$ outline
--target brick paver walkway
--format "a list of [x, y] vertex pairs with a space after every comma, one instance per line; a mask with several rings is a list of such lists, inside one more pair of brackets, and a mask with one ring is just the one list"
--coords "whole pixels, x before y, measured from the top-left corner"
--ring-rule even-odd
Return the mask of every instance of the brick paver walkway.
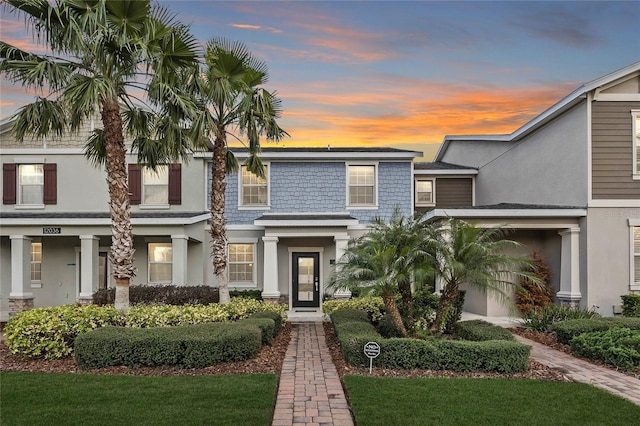
[[353, 422], [350, 410], [336, 369], [332, 361], [325, 339], [324, 329], [322, 323], [300, 323], [293, 324], [292, 337], [286, 353], [281, 373], [277, 398], [272, 425], [320, 425], [353, 426]]
[[625, 398], [640, 406], [640, 380], [605, 367], [601, 367], [574, 357], [565, 353], [517, 335], [514, 335], [518, 340], [525, 344], [532, 346], [531, 357], [541, 363], [560, 370], [570, 379], [579, 382], [588, 383]]

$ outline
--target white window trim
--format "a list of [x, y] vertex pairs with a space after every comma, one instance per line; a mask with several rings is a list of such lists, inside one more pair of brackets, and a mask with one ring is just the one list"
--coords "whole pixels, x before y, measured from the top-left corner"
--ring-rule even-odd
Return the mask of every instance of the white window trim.
[[[258, 238], [235, 238], [231, 239], [227, 242], [227, 260], [229, 252], [228, 246], [232, 244], [251, 244], [253, 247], [253, 264], [252, 271], [253, 281], [231, 281], [230, 276], [230, 268], [227, 268], [227, 274], [228, 286], [235, 288], [246, 289], [257, 288], [257, 248]], [[232, 263], [228, 262], [229, 266]]]
[[[173, 246], [171, 242], [161, 241], [149, 241], [145, 244], [147, 244], [147, 282], [150, 284], [172, 284], [172, 278], [168, 281], [151, 281], [151, 264], [170, 264], [172, 269], [172, 277], [173, 275]], [[158, 261], [151, 262], [149, 251], [149, 244], [167, 244], [171, 247], [172, 253], [171, 251], [172, 257], [170, 262], [156, 262]]]
[[[16, 184], [16, 200], [15, 209], [22, 209], [26, 210], [31, 209], [45, 209], [44, 200], [45, 185], [44, 180], [44, 162], [25, 161], [25, 162], [17, 163]], [[42, 203], [38, 203], [28, 204], [23, 202], [22, 196], [21, 171], [20, 170], [22, 166], [38, 166], [38, 165], [43, 167], [42, 174], [42, 186], [41, 184], [42, 192]]]
[[638, 166], [638, 162], [640, 159], [640, 150], [637, 143], [636, 139], [636, 135], [640, 134], [640, 128], [637, 127], [638, 123], [640, 119], [640, 110], [631, 110], [632, 122], [632, 160], [633, 180], [640, 180], [640, 167]]
[[167, 203], [159, 204], [145, 204], [145, 194], [146, 190], [145, 177], [145, 171], [150, 169], [144, 166], [141, 167], [141, 192], [140, 196], [141, 198], [139, 208], [142, 210], [160, 209], [158, 210], [166, 209], [170, 209], [170, 205], [168, 204], [169, 192], [169, 175], [170, 171], [169, 169], [169, 165], [162, 164], [157, 167], [165, 167], [166, 169], [167, 180], [166, 185], [154, 184], [156, 185], [148, 185], [151, 186], [166, 186], [167, 198]]
[[[416, 202], [415, 205], [419, 207], [428, 207], [436, 205], [436, 179], [431, 179], [417, 178], [415, 181], [415, 189], [414, 194]], [[427, 203], [422, 203], [418, 202], [418, 187], [417, 183], [426, 181], [430, 181], [432, 186], [431, 197], [431, 202]]]
[[636, 254], [634, 251], [634, 227], [640, 227], [640, 219], [629, 219], [629, 252], [630, 268], [629, 283], [630, 291], [640, 291], [640, 281], [635, 281], [635, 257], [640, 255], [640, 253]]
[[[379, 188], [379, 179], [378, 174], [379, 166], [379, 162], [358, 162], [353, 161], [349, 162], [345, 162], [345, 180], [346, 208], [352, 210], [371, 210], [379, 208], [378, 196]], [[351, 205], [350, 202], [349, 167], [352, 166], [374, 166], [374, 203], [371, 205]]]
[[262, 162], [266, 169], [267, 201], [265, 205], [243, 205], [242, 202], [243, 196], [242, 173], [242, 169], [243, 165], [241, 165], [237, 173], [238, 177], [238, 210], [270, 210], [271, 202], [271, 162]]

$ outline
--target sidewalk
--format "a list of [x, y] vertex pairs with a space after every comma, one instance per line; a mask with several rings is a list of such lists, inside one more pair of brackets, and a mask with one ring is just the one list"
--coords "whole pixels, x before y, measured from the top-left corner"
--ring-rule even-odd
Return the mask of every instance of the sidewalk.
[[350, 410], [336, 369], [332, 361], [325, 339], [323, 324], [319, 322], [293, 324], [291, 341], [287, 350], [283, 364], [272, 425], [320, 425], [353, 426], [353, 422]]

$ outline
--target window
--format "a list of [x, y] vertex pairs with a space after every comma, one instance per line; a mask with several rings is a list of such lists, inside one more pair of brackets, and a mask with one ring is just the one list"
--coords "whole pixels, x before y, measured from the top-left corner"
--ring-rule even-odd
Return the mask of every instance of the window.
[[151, 283], [172, 283], [172, 243], [148, 243], [148, 281]]
[[376, 167], [373, 165], [348, 165], [348, 205], [353, 207], [364, 206], [376, 206]]
[[40, 205], [44, 203], [44, 172], [42, 164], [21, 164], [18, 168], [18, 203], [24, 205]]
[[[268, 183], [266, 178], [261, 178], [248, 170], [246, 166], [241, 166], [241, 206], [268, 206]], [[267, 167], [265, 164], [265, 175], [267, 175]]]
[[422, 206], [431, 205], [435, 204], [434, 189], [434, 180], [417, 180], [416, 183], [416, 192], [415, 199], [416, 205]]
[[247, 282], [254, 283], [254, 264], [255, 244], [241, 244], [229, 243], [228, 248], [229, 276], [229, 282]]
[[634, 179], [640, 179], [640, 111], [632, 111], [632, 121], [633, 149], [633, 167]]
[[41, 281], [42, 252], [42, 243], [38, 242], [31, 242], [31, 272], [30, 274], [32, 283], [40, 283]]
[[167, 205], [168, 203], [169, 175], [167, 166], [158, 166], [155, 171], [146, 167], [143, 170], [143, 204], [148, 205]]
[[633, 278], [632, 284], [636, 286], [640, 286], [640, 226], [633, 226], [633, 270], [632, 274]]

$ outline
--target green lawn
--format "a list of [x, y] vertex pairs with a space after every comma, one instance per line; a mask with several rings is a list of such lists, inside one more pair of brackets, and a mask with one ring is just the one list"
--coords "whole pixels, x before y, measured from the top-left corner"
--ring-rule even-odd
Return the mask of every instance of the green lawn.
[[0, 377], [0, 400], [1, 422], [2, 426], [19, 425], [227, 425], [270, 425], [272, 417], [278, 378], [272, 374], [262, 374], [223, 376], [183, 376], [161, 377], [82, 374], [58, 374], [15, 372], [1, 372]]
[[579, 383], [505, 379], [458, 379], [436, 378], [405, 379], [401, 378], [377, 378], [347, 375], [344, 379], [348, 396], [358, 425], [362, 426], [383, 425], [532, 425], [640, 425], [640, 406], [592, 386]]

